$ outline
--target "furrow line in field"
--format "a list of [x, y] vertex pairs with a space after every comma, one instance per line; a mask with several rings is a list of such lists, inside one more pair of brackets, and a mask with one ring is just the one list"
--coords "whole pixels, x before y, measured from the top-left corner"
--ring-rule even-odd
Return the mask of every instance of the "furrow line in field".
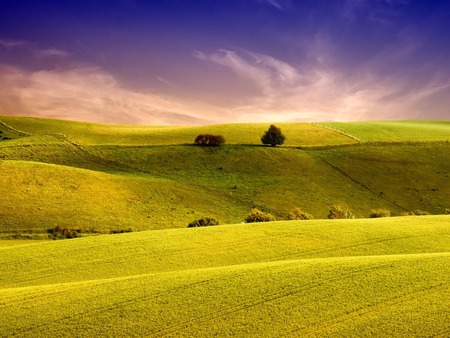
[[[331, 246], [325, 249], [317, 250], [315, 249], [299, 253], [281, 256], [280, 255], [280, 260], [284, 260], [291, 257], [296, 257], [298, 260], [301, 257], [313, 254], [320, 254], [328, 252], [332, 252], [337, 250], [361, 247], [368, 245], [380, 243], [389, 242], [406, 239], [415, 238], [419, 238], [423, 237], [421, 234], [416, 236], [402, 236], [390, 238], [386, 238], [357, 242], [352, 244], [346, 245], [341, 245]], [[367, 257], [367, 255], [355, 255], [353, 256], [343, 256], [346, 257]], [[372, 256], [378, 256], [380, 255], [373, 254]], [[343, 257], [341, 256], [330, 256], [333, 257]], [[317, 257], [312, 257], [308, 259], [313, 259]], [[394, 253], [389, 255], [398, 255]]]
[[[245, 271], [243, 272], [226, 277], [221, 276], [198, 281], [196, 282], [175, 287], [159, 292], [152, 293], [141, 297], [133, 298], [94, 308], [87, 311], [82, 311], [65, 316], [53, 319], [50, 321], [40, 325], [36, 324], [30, 325], [16, 329], [14, 333], [13, 333], [8, 336], [19, 336], [22, 334], [27, 334], [30, 330], [41, 329], [54, 326], [54, 322], [71, 321], [97, 313], [104, 313], [109, 311], [113, 311], [117, 309], [122, 308], [128, 304], [135, 304], [140, 303], [159, 297], [164, 296], [171, 292], [181, 293], [185, 290], [195, 286], [204, 285], [216, 281], [231, 280], [245, 275], [249, 272]], [[64, 291], [56, 291], [50, 294], [46, 294], [39, 297], [31, 298], [36, 299], [52, 298], [56, 295], [66, 294], [72, 291], [70, 290], [66, 290]], [[283, 268], [283, 266], [276, 265], [265, 269], [278, 269]], [[99, 282], [109, 283], [113, 283], [114, 279], [108, 279]], [[145, 275], [131, 276], [130, 278], [137, 278], [145, 276]], [[23, 300], [24, 303], [28, 303], [30, 300], [29, 298]], [[77, 282], [75, 284], [81, 284], [85, 282]], [[127, 279], [125, 276], [123, 279]], [[69, 285], [73, 283], [68, 283]]]
[[360, 269], [343, 274], [338, 277], [328, 279], [322, 282], [316, 282], [299, 286], [283, 292], [276, 292], [261, 298], [246, 303], [246, 302], [228, 307], [214, 313], [197, 317], [196, 318], [167, 328], [159, 331], [150, 333], [147, 337], [161, 337], [179, 332], [191, 327], [201, 325], [216, 319], [222, 317], [242, 311], [243, 311], [284, 298], [293, 296], [299, 293], [308, 291], [320, 287], [324, 287], [334, 283], [337, 281], [352, 277], [359, 274], [366, 273], [369, 271], [379, 270], [391, 265], [390, 263], [386, 263], [369, 268]]
[[332, 164], [324, 158], [316, 154], [312, 155], [317, 158], [325, 164], [344, 177], [354, 183], [358, 185], [370, 193], [378, 198], [383, 200], [398, 208], [403, 209], [401, 210], [407, 211], [407, 209], [401, 206], [395, 202], [387, 199], [382, 196], [381, 196], [366, 185], [364, 183], [357, 180], [352, 177], [344, 171], [338, 167]]
[[294, 333], [303, 337], [316, 334], [338, 326], [346, 322], [374, 312], [379, 311], [415, 298], [422, 298], [435, 291], [441, 289], [448, 289], [448, 284], [442, 282], [441, 284], [429, 286], [429, 287], [414, 291], [414, 292], [402, 295], [368, 306], [334, 318], [303, 330], [294, 330], [289, 332], [286, 336], [290, 336]]

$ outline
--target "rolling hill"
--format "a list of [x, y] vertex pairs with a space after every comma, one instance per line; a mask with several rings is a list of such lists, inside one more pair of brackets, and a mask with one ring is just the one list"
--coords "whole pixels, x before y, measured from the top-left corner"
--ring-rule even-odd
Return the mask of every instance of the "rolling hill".
[[[273, 148], [259, 145], [259, 137], [268, 126], [259, 124], [246, 124], [194, 127], [152, 127], [108, 126], [47, 119], [0, 117], [0, 129], [12, 137], [0, 142], [0, 165], [3, 174], [0, 178], [0, 197], [1, 237], [38, 238], [44, 236], [48, 228], [59, 226], [79, 228], [86, 232], [107, 233], [112, 230], [125, 229], [141, 230], [185, 227], [189, 222], [204, 216], [215, 216], [223, 223], [239, 223], [254, 206], [272, 213], [281, 220], [295, 207], [300, 207], [320, 218], [326, 218], [330, 205], [338, 203], [350, 206], [358, 217], [367, 217], [372, 208], [389, 209], [395, 216], [417, 208], [437, 215], [449, 208], [450, 194], [449, 174], [450, 166], [449, 122], [379, 122], [364, 129], [365, 123], [345, 123], [322, 126], [318, 124], [280, 124], [287, 138], [287, 146]], [[219, 148], [204, 148], [191, 145], [195, 136], [207, 132], [224, 134], [227, 144]], [[382, 136], [376, 143], [372, 132], [377, 129], [381, 136], [384, 125], [390, 138]]]
[[[268, 125], [247, 124], [195, 127], [151, 127], [107, 126], [66, 121], [0, 116], [0, 171], [0, 300], [0, 337], [287, 337], [449, 337], [450, 215], [398, 216], [406, 211], [419, 209], [441, 215], [450, 202], [450, 122], [421, 121], [307, 124], [279, 124], [287, 138], [287, 144], [277, 148], [260, 146], [259, 138]], [[333, 203], [347, 204], [359, 218], [348, 220], [283, 221], [287, 213], [298, 206], [324, 219]], [[45, 241], [47, 230], [56, 226], [80, 229], [85, 236], [71, 240]], [[224, 134], [227, 144], [218, 148], [204, 148], [191, 144], [199, 133]], [[239, 224], [253, 207], [274, 213], [279, 222]], [[204, 216], [218, 217], [223, 225], [199, 228], [186, 228], [187, 223]], [[368, 214], [372, 208], [388, 208], [396, 217], [369, 219]], [[129, 230], [135, 232], [110, 235], [100, 235]]]
[[429, 336], [445, 337], [448, 333], [448, 301], [450, 276], [448, 270], [450, 234], [449, 216], [429, 216], [327, 221], [323, 220], [278, 222], [191, 229], [175, 229], [92, 237], [0, 248], [0, 331], [2, 336], [35, 337], [76, 336], [80, 337], [99, 336], [190, 336], [202, 337], [219, 336], [308, 336], [325, 337], [371, 336], [410, 337]]

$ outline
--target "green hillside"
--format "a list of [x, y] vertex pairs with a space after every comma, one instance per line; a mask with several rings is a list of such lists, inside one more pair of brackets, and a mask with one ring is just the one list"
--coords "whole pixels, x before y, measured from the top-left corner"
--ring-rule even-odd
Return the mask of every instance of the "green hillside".
[[[185, 127], [132, 126], [118, 125], [103, 125], [88, 123], [58, 120], [35, 118], [0, 116], [0, 120], [15, 129], [30, 134], [62, 134], [82, 145], [167, 145], [192, 144], [197, 135], [206, 133], [213, 134], [220, 134], [224, 136], [228, 144], [261, 144], [260, 138], [269, 125], [265, 124], [239, 124]], [[306, 123], [278, 123], [286, 137], [286, 145], [299, 146], [316, 146], [334, 144], [351, 144], [357, 141], [341, 133]]]
[[151, 336], [203, 337], [220, 336], [316, 336], [320, 337], [379, 336], [399, 337], [410, 336], [446, 336], [448, 332], [448, 297], [450, 278], [448, 269], [450, 234], [449, 216], [427, 216], [378, 219], [327, 221], [322, 220], [278, 222], [205, 228], [152, 231], [111, 236], [101, 236], [0, 248], [0, 332], [5, 336], [32, 337]]
[[448, 121], [377, 121], [375, 122], [351, 122], [317, 123], [315, 125], [327, 127], [353, 137], [363, 142], [396, 142], [439, 141], [450, 141], [450, 125]]
[[[245, 124], [192, 127], [151, 127], [111, 126], [56, 120], [0, 116], [0, 321], [0, 337], [33, 337], [274, 337], [285, 336], [308, 337], [447, 337], [450, 333], [448, 322], [450, 235], [450, 215], [440, 215], [450, 208], [450, 122], [429, 122], [425, 121], [308, 124], [277, 124], [286, 136], [286, 146], [270, 147], [260, 145], [260, 137], [267, 128], [267, 124]], [[222, 134], [228, 142], [217, 149], [191, 145], [200, 133]], [[331, 204], [346, 204], [359, 218], [350, 220], [326, 220]], [[47, 231], [57, 226], [82, 231], [82, 238], [48, 241]], [[275, 215], [277, 222], [241, 224], [249, 211], [255, 207]], [[205, 216], [218, 217], [221, 226], [186, 229], [187, 223]], [[284, 221], [287, 215], [295, 206], [315, 215], [316, 220]], [[369, 211], [375, 208], [389, 209], [395, 217], [368, 219]], [[410, 210], [423, 210], [437, 215], [404, 217], [398, 215]], [[123, 231], [132, 233], [100, 235]]]
[[[193, 127], [151, 127], [107, 126], [55, 120], [9, 117], [0, 117], [0, 129], [14, 137], [0, 142], [0, 165], [2, 172], [0, 179], [0, 238], [43, 238], [48, 229], [57, 226], [79, 228], [88, 233], [108, 233], [112, 230], [123, 229], [141, 230], [186, 227], [187, 223], [204, 216], [215, 216], [223, 223], [242, 223], [246, 214], [254, 207], [270, 212], [280, 219], [285, 219], [288, 212], [299, 206], [319, 218], [326, 218], [331, 205], [337, 203], [348, 205], [360, 217], [367, 217], [371, 209], [378, 208], [388, 209], [395, 215], [418, 209], [441, 215], [450, 205], [450, 144], [445, 141], [426, 141], [433, 123], [425, 122], [421, 142], [354, 143], [358, 141], [333, 130], [308, 124], [280, 124], [292, 146], [271, 148], [256, 143], [268, 125], [257, 124]], [[221, 133], [233, 142], [218, 148], [202, 148], [190, 144], [199, 132]], [[436, 123], [443, 130], [450, 127], [450, 123]], [[418, 122], [405, 122], [406, 130], [410, 124], [417, 126]]]

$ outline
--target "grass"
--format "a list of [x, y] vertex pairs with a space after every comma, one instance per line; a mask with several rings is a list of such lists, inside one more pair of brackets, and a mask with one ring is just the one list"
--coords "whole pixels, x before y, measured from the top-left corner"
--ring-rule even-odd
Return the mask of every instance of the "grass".
[[[447, 207], [450, 199], [449, 172], [450, 144], [444, 141], [409, 143], [361, 143], [339, 146], [340, 142], [357, 142], [334, 131], [306, 124], [286, 124], [281, 127], [302, 149], [294, 147], [265, 147], [251, 143], [246, 137], [257, 139], [267, 126], [258, 124], [195, 127], [195, 133], [209, 129], [214, 133], [233, 135], [236, 143], [213, 149], [184, 144], [160, 145], [173, 137], [171, 143], [188, 141], [185, 133], [191, 127], [150, 127], [106, 126], [55, 120], [9, 117], [1, 117], [4, 121], [14, 124], [13, 128], [3, 125], [4, 129], [15, 130], [17, 138], [0, 142], [0, 164], [3, 174], [0, 178], [0, 218], [0, 238], [32, 237], [34, 233], [45, 237], [46, 230], [57, 225], [70, 228], [93, 229], [102, 233], [129, 228], [137, 230], [185, 227], [190, 221], [208, 216], [218, 218], [221, 223], [241, 223], [252, 208], [257, 208], [275, 215], [279, 219], [284, 219], [294, 208], [299, 207], [319, 218], [325, 218], [332, 204], [349, 205], [357, 217], [368, 217], [371, 209], [378, 208], [390, 210], [394, 216], [417, 208], [439, 215]], [[119, 131], [126, 142], [119, 137], [116, 144], [99, 144], [112, 142]], [[164, 137], [152, 132], [160, 129], [166, 133]], [[30, 135], [21, 134], [16, 130], [26, 130]], [[430, 124], [425, 121], [424, 130]], [[247, 144], [236, 144], [239, 140]]]
[[[343, 220], [324, 220], [332, 204], [346, 204], [359, 217], [368, 217], [372, 209], [388, 209], [396, 216], [408, 210], [424, 210], [437, 214], [450, 207], [448, 122], [419, 122], [415, 121], [321, 124], [278, 124], [287, 137], [287, 147], [260, 147], [260, 137], [268, 125], [248, 124], [193, 127], [148, 127], [110, 126], [33, 118], [1, 117], [0, 130], [12, 138], [0, 141], [0, 238], [10, 241], [0, 240], [0, 336], [33, 337], [151, 336], [202, 337], [220, 336], [241, 337], [296, 336], [307, 337], [380, 336], [399, 337], [448, 336], [450, 275], [447, 268], [450, 255], [450, 216], [418, 216]], [[316, 216], [315, 220], [222, 225], [213, 227], [185, 228], [189, 222], [207, 216], [218, 218], [221, 223], [240, 223], [252, 208], [258, 208], [284, 219], [296, 206]], [[82, 229], [84, 237], [68, 240], [44, 241], [46, 230], [56, 226]], [[214, 149], [191, 146], [196, 135], [206, 133], [225, 135], [227, 145]], [[123, 234], [92, 236], [131, 228], [137, 231]]]
[[[113, 125], [107, 125], [48, 119], [18, 117], [0, 116], [0, 120], [16, 129], [31, 134], [62, 134], [82, 145], [147, 145], [164, 145], [193, 144], [197, 135], [206, 133], [224, 136], [227, 144], [248, 144], [261, 145], [260, 138], [270, 125], [261, 123], [249, 124], [236, 124], [190, 127], [165, 127]], [[286, 136], [286, 145], [297, 146], [318, 146], [356, 143], [353, 139], [335, 131], [306, 123], [279, 123], [278, 125]]]
[[0, 248], [0, 331], [6, 336], [137, 336], [194, 336], [198, 337], [223, 336], [391, 336], [389, 337], [447, 335], [449, 275], [447, 267], [449, 256], [449, 216], [430, 216], [421, 218], [403, 217], [384, 219], [327, 221], [323, 220], [279, 222], [245, 225], [229, 225], [218, 227], [156, 231], [84, 238], [64, 241]]
[[317, 123], [316, 125], [330, 128], [351, 136], [363, 142], [401, 142], [450, 141], [450, 121], [377, 121], [375, 122], [335, 122]]

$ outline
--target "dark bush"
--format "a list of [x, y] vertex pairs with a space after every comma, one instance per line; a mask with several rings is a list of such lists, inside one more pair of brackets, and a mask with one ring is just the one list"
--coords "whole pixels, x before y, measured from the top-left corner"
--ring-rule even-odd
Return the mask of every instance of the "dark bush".
[[370, 218], [377, 218], [386, 217], [390, 217], [391, 213], [389, 210], [385, 209], [372, 209], [369, 215]]
[[264, 212], [260, 210], [255, 208], [256, 209], [252, 209], [250, 213], [246, 215], [245, 221], [246, 223], [259, 222], [263, 222], [276, 221], [276, 219], [272, 214]]
[[314, 219], [314, 217], [313, 215], [308, 213], [300, 208], [295, 208], [293, 211], [288, 214], [288, 220], [309, 220]]
[[351, 210], [347, 207], [342, 205], [337, 204], [339, 205], [333, 205], [329, 212], [328, 216], [326, 216], [330, 219], [351, 219], [355, 218], [355, 216]]
[[219, 221], [216, 218], [212, 217], [203, 217], [203, 218], [196, 220], [188, 224], [188, 227], [197, 227], [212, 226], [219, 225]]
[[48, 237], [55, 240], [58, 239], [66, 239], [81, 237], [81, 230], [79, 229], [74, 229], [62, 227], [61, 226], [57, 226], [55, 227], [47, 230]]
[[219, 146], [225, 143], [225, 138], [221, 135], [202, 134], [197, 136], [194, 142], [199, 145], [206, 146]]
[[114, 234], [129, 233], [135, 231], [131, 228], [127, 228], [129, 229], [114, 229], [110, 230], [110, 234]]

